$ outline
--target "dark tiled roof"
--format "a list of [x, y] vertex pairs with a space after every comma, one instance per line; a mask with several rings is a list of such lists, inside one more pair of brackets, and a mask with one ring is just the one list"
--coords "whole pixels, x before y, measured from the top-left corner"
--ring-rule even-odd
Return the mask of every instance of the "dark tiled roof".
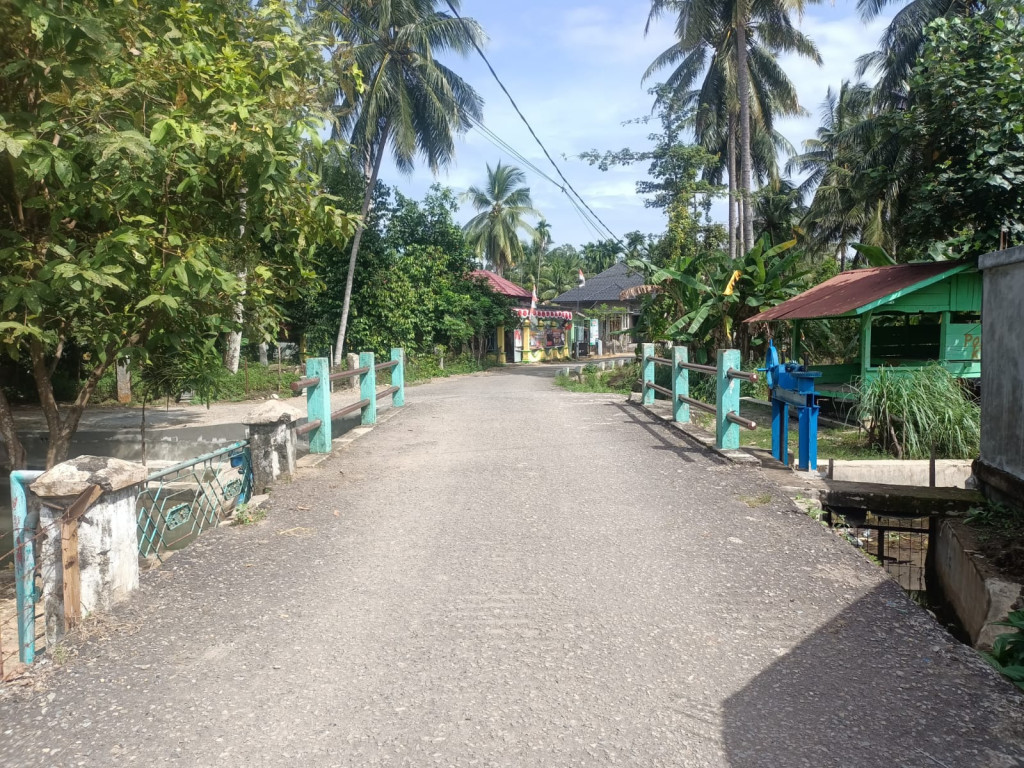
[[516, 284], [490, 271], [482, 270], [474, 270], [470, 275], [475, 278], [483, 278], [489, 283], [491, 288], [497, 293], [518, 299], [532, 300], [532, 293], [528, 291]]
[[629, 288], [644, 284], [644, 279], [641, 274], [630, 269], [625, 262], [620, 261], [605, 271], [587, 279], [585, 285], [581, 288], [575, 288], [553, 299], [554, 304], [571, 305], [577, 302], [583, 303], [620, 302], [620, 293]]
[[859, 314], [857, 310], [898, 293], [904, 295], [945, 276], [963, 272], [971, 264], [963, 262], [948, 262], [941, 262], [898, 265], [851, 270], [842, 273], [798, 295], [747, 320], [746, 322], [834, 317], [851, 314]]

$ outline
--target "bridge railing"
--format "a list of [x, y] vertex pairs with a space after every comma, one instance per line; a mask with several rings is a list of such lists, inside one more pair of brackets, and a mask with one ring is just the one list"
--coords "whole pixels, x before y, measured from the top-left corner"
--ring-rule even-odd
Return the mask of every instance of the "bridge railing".
[[[716, 418], [716, 447], [720, 450], [737, 450], [739, 446], [739, 428], [756, 429], [756, 422], [740, 416], [740, 380], [757, 381], [757, 373], [741, 371], [741, 355], [738, 349], [717, 350], [717, 365], [713, 366], [689, 362], [687, 347], [672, 347], [672, 358], [663, 358], [655, 355], [655, 344], [646, 343], [642, 345], [643, 404], [650, 405], [654, 403], [656, 392], [670, 399], [672, 406], [672, 420], [681, 423], [689, 423], [691, 407], [713, 414]], [[690, 397], [689, 378], [690, 372], [714, 376], [716, 380], [716, 404], [712, 405]], [[671, 370], [671, 389], [655, 384], [655, 370], [657, 365], [668, 366]]]
[[[359, 354], [359, 367], [331, 374], [328, 358], [312, 358], [307, 360], [306, 377], [291, 384], [293, 392], [306, 391], [307, 422], [295, 429], [296, 435], [309, 435], [309, 449], [311, 453], [330, 453], [332, 442], [332, 421], [354, 412], [360, 412], [362, 425], [376, 424], [378, 400], [391, 395], [393, 407], [402, 407], [405, 401], [405, 354], [402, 348], [392, 348], [390, 361], [377, 364], [374, 352], [364, 352]], [[351, 378], [357, 378], [360, 400], [332, 412], [330, 383]], [[391, 386], [377, 390], [377, 375], [378, 371], [391, 371]]]

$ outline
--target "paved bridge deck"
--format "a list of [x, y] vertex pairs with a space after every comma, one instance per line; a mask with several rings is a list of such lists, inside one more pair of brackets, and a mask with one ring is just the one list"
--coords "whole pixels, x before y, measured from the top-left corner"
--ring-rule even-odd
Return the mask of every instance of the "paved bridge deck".
[[1024, 764], [1023, 699], [968, 649], [959, 645], [867, 560], [793, 507], [756, 469], [725, 465], [618, 396], [566, 394], [538, 371], [516, 370], [438, 382], [409, 390], [408, 409], [274, 495], [267, 520], [258, 526], [218, 530], [145, 577], [131, 603], [95, 624], [93, 638], [62, 668], [39, 678], [38, 690], [8, 689], [0, 702], [0, 764], [7, 766], [729, 766], [736, 768], [803, 766], [1005, 767]]

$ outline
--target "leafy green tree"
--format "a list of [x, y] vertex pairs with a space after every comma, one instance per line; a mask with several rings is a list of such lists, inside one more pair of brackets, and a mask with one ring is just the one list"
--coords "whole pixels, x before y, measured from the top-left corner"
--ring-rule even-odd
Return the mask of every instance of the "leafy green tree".
[[928, 27], [926, 43], [912, 81], [913, 103], [902, 124], [906, 143], [916, 144], [922, 167], [918, 180], [908, 191], [907, 237], [916, 243], [916, 253], [926, 252], [934, 240], [947, 240], [955, 254], [977, 254], [1024, 242], [1024, 88], [1024, 17], [1019, 6], [1007, 4], [971, 18], [954, 17], [937, 21]]
[[523, 258], [523, 248], [519, 233], [521, 231], [532, 237], [535, 231], [526, 221], [527, 217], [540, 216], [539, 212], [534, 210], [529, 188], [525, 186], [526, 178], [524, 173], [515, 166], [503, 165], [500, 161], [493, 169], [487, 164], [487, 183], [485, 187], [471, 186], [463, 196], [478, 213], [464, 227], [467, 239], [478, 255], [484, 257], [488, 265], [500, 276]]
[[[168, 345], [200, 345], [241, 325], [235, 309], [241, 304], [246, 323], [260, 335], [279, 325], [278, 302], [311, 277], [309, 263], [319, 242], [351, 233], [353, 220], [341, 214], [313, 171], [332, 100], [342, 81], [353, 83], [340, 58], [330, 64], [322, 53], [335, 43], [299, 23], [288, 1], [268, 0], [256, 6], [237, 0], [202, 3], [96, 3], [70, 0], [0, 0], [0, 187], [0, 356], [31, 369], [49, 432], [47, 465], [64, 460], [83, 411], [104, 372], [129, 348], [137, 359]], [[88, 371], [73, 403], [59, 408], [53, 386], [55, 372], [69, 349], [77, 349]], [[0, 391], [0, 429], [15, 468], [26, 461], [5, 396]]]
[[[436, 0], [392, 0], [388, 2], [355, 1], [342, 3], [343, 12], [339, 13], [333, 0], [317, 3], [327, 17], [331, 19], [338, 35], [352, 44], [351, 54], [366, 80], [365, 88], [357, 91], [339, 89], [341, 129], [354, 148], [366, 184], [361, 211], [364, 222], [368, 215], [383, 157], [389, 146], [398, 169], [410, 173], [418, 156], [423, 158], [433, 173], [448, 165], [454, 157], [454, 136], [481, 118], [482, 101], [472, 87], [436, 57], [447, 52], [465, 55], [483, 41], [483, 32], [473, 19], [456, 17], [435, 9]], [[351, 245], [342, 309], [335, 346], [335, 359], [342, 359], [351, 303], [352, 290], [363, 227], [359, 225]], [[458, 0], [451, 0], [456, 10], [459, 6]]]

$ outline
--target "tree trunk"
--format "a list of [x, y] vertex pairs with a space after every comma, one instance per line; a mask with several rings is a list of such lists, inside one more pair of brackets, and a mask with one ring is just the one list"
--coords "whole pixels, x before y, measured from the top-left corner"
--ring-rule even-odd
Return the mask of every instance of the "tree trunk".
[[339, 360], [343, 359], [345, 340], [350, 309], [351, 297], [359, 246], [370, 208], [376, 182], [384, 153], [386, 149], [388, 136], [388, 129], [386, 125], [381, 131], [374, 157], [367, 167], [366, 179], [367, 183], [361, 213], [361, 219], [357, 226], [350, 255], [342, 312], [335, 348], [334, 359]]
[[13, 471], [23, 469], [27, 467], [27, 458], [24, 447], [18, 436], [16, 425], [13, 418], [13, 413], [8, 400], [0, 387], [0, 435], [3, 439], [6, 446], [9, 469]]
[[268, 349], [268, 344], [265, 342], [261, 342], [258, 347], [259, 351], [259, 364], [264, 367], [269, 366]]
[[729, 238], [729, 250], [730, 260], [734, 261], [738, 258], [737, 227], [736, 164], [736, 116], [730, 112], [727, 140], [728, 144], [727, 154], [728, 158], [729, 207], [728, 216]]
[[[32, 341], [29, 348], [33, 371], [37, 392], [47, 425], [48, 437], [46, 464], [47, 470], [67, 459], [71, 441], [78, 428], [81, 417], [99, 381], [115, 359], [116, 349], [106, 349], [100, 357], [105, 361], [93, 368], [74, 402], [67, 407], [63, 416], [53, 394], [52, 375], [46, 363], [45, 354], [40, 342]], [[128, 340], [128, 346], [138, 342], [137, 335]]]
[[844, 272], [846, 270], [847, 254], [847, 246], [845, 241], [840, 244], [840, 272]]
[[[224, 355], [224, 364], [227, 370], [232, 374], [236, 374], [239, 368], [241, 357], [241, 350], [242, 332], [239, 327], [239, 330], [228, 332]], [[235, 306], [234, 321], [240, 324], [243, 318], [243, 314], [241, 302]]]
[[747, 43], [746, 18], [737, 19], [736, 30], [737, 64], [737, 83], [739, 107], [740, 151], [740, 188], [743, 211], [743, 253], [748, 252], [753, 246], [753, 220], [751, 204], [752, 176], [750, 109], [750, 89], [747, 59]]

